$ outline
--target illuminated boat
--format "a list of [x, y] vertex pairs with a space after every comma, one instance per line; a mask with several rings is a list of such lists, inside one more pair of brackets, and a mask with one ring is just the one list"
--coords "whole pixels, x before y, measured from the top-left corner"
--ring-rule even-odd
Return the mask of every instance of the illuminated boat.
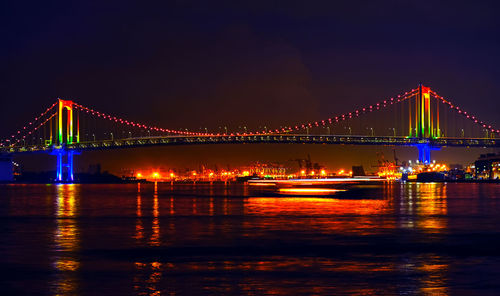
[[250, 190], [254, 193], [268, 195], [305, 196], [327, 196], [332, 195], [355, 188], [355, 186], [379, 183], [385, 181], [378, 177], [355, 177], [353, 178], [339, 178], [317, 179], [300, 179], [278, 180], [249, 180], [248, 183]]

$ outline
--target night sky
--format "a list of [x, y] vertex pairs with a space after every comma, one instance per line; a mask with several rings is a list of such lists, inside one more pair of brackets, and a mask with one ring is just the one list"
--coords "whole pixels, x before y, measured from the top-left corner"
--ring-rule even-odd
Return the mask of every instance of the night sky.
[[[0, 137], [5, 138], [54, 102], [58, 97], [72, 99], [95, 109], [132, 120], [168, 128], [208, 129], [217, 130], [219, 126], [275, 127], [334, 116], [400, 93], [415, 87], [422, 82], [464, 109], [496, 127], [500, 128], [500, 31], [499, 4], [495, 1], [445, 1], [265, 1], [164, 1], [160, 3], [141, 1], [88, 1], [51, 3], [43, 1], [8, 1], [0, 3], [0, 16], [2, 43], [0, 47], [0, 86], [2, 106], [0, 110]], [[373, 147], [286, 145], [168, 147], [87, 153], [76, 159], [80, 168], [99, 162], [111, 171], [142, 166], [196, 166], [200, 164], [243, 164], [258, 160], [284, 162], [310, 153], [314, 160], [333, 166], [364, 165], [376, 164], [376, 151], [392, 154], [391, 148]], [[452, 162], [466, 162], [489, 150], [446, 149], [434, 154], [437, 159]], [[52, 169], [54, 162], [49, 157], [31, 156], [19, 159], [29, 169]], [[416, 148], [398, 148], [400, 158], [416, 158]]]

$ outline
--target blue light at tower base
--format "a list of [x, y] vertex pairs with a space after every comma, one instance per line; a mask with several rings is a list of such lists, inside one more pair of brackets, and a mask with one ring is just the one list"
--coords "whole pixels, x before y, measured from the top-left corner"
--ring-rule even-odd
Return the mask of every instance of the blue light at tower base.
[[74, 159], [75, 151], [69, 151], [63, 148], [57, 149], [52, 152], [53, 155], [56, 155], [57, 159], [56, 174], [56, 182], [74, 182]]
[[438, 150], [440, 149], [436, 147], [432, 147], [430, 144], [427, 143], [423, 144], [417, 144], [416, 146], [418, 150], [418, 161], [424, 164], [430, 164], [431, 162], [431, 150]]

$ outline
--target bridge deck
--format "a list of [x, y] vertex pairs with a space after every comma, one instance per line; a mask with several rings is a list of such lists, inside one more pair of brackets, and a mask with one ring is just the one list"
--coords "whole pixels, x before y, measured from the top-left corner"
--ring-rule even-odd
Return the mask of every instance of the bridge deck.
[[[285, 135], [232, 136], [180, 136], [150, 137], [132, 138], [86, 142], [75, 143], [65, 145], [65, 149], [82, 151], [89, 150], [109, 149], [132, 148], [150, 146], [187, 145], [228, 144], [308, 144], [365, 145], [408, 146], [414, 146], [420, 144], [427, 144], [433, 147], [500, 147], [500, 139], [478, 138], [474, 139], [462, 138], [449, 138], [427, 139], [400, 137], [378, 136], [327, 135], [283, 134]], [[29, 146], [5, 148], [0, 151], [6, 154], [33, 153], [40, 152], [48, 152], [61, 147], [37, 145], [39, 146]]]

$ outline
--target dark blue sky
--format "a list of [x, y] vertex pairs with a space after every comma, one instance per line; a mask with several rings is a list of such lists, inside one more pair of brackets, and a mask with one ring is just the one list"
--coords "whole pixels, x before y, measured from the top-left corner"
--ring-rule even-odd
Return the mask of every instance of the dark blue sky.
[[356, 108], [413, 88], [421, 81], [458, 105], [495, 126], [500, 127], [500, 21], [497, 16], [500, 6], [494, 1], [471, 1], [467, 3], [428, 1], [165, 1], [157, 3], [141, 1], [82, 1], [78, 2], [9, 1], [0, 3], [0, 18], [2, 42], [0, 49], [0, 87], [2, 99], [0, 114], [0, 136], [5, 136], [33, 117], [59, 97], [69, 98], [99, 110], [135, 120], [172, 128], [228, 125], [235, 126], [240, 124], [276, 126], [320, 119]]

